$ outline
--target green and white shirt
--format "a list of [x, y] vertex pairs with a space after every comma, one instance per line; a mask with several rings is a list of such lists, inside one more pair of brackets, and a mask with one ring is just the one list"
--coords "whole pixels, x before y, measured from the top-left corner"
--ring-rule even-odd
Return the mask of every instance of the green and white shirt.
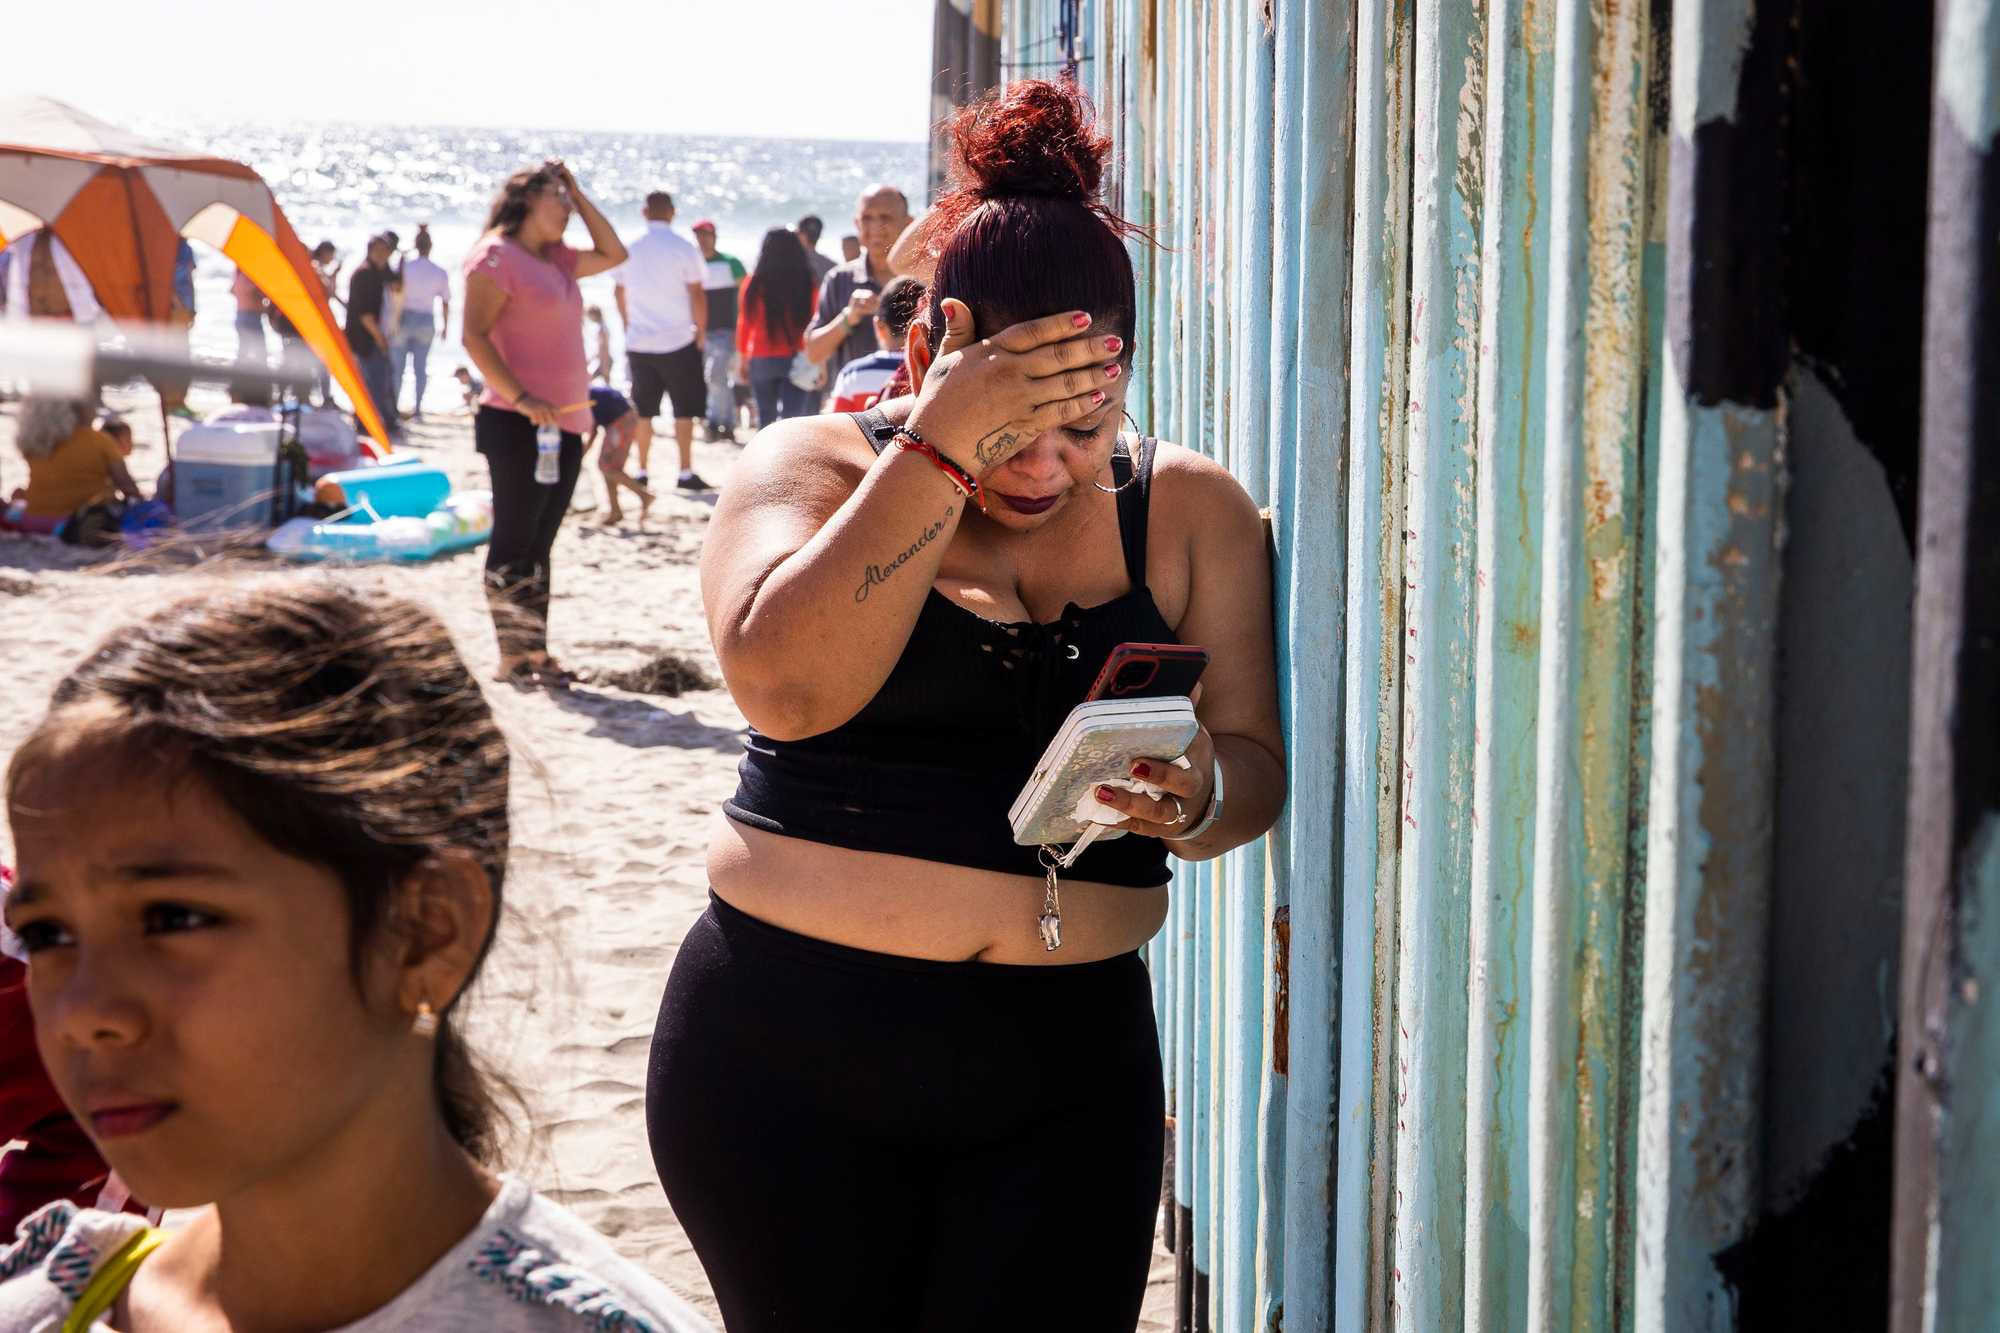
[[734, 256], [718, 251], [705, 264], [703, 287], [707, 303], [706, 327], [709, 333], [734, 332], [738, 319], [739, 291], [746, 274], [743, 264]]

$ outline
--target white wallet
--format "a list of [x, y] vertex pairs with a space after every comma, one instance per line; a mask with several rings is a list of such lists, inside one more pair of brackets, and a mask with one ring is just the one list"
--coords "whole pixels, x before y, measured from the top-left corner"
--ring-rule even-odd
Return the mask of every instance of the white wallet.
[[[1044, 751], [1030, 777], [1010, 808], [1009, 817], [1015, 843], [1027, 846], [1061, 846], [1074, 843], [1094, 826], [1077, 816], [1078, 809], [1100, 784], [1129, 778], [1131, 766], [1137, 759], [1180, 757], [1199, 732], [1193, 704], [1186, 697], [1100, 699], [1076, 706]], [[1104, 837], [1122, 836], [1113, 831]]]

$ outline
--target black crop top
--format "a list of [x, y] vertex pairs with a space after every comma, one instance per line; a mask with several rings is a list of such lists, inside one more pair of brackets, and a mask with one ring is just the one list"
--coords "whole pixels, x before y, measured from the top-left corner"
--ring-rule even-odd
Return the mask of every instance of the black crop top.
[[[1053, 623], [989, 621], [931, 589], [899, 660], [873, 699], [846, 723], [826, 733], [795, 741], [777, 741], [751, 730], [736, 792], [723, 808], [732, 819], [772, 832], [833, 845], [1041, 878], [1038, 849], [1014, 844], [1007, 812], [1050, 738], [1086, 694], [1112, 649], [1123, 642], [1177, 642], [1145, 584], [1146, 540], [1154, 440], [1146, 438], [1133, 458], [1121, 441], [1111, 461], [1129, 591], [1093, 608], [1069, 605]], [[1158, 839], [1129, 835], [1093, 844], [1065, 874], [1073, 879], [1133, 887], [1167, 884], [1166, 849]], [[878, 410], [853, 416], [878, 454], [894, 431]]]

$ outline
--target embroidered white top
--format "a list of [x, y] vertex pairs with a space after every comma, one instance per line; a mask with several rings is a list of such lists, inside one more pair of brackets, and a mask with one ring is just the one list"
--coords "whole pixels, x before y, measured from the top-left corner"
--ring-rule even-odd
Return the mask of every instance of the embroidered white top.
[[[711, 1326], [678, 1296], [615, 1254], [607, 1242], [572, 1213], [538, 1195], [519, 1179], [505, 1175], [501, 1191], [473, 1231], [387, 1305], [333, 1333], [578, 1333], [712, 1333]], [[20, 1226], [15, 1243], [0, 1253], [0, 1328], [15, 1333], [58, 1333], [99, 1267], [146, 1225], [138, 1217], [84, 1210], [61, 1200], [36, 1212]], [[112, 1327], [101, 1319], [89, 1325], [96, 1330]]]

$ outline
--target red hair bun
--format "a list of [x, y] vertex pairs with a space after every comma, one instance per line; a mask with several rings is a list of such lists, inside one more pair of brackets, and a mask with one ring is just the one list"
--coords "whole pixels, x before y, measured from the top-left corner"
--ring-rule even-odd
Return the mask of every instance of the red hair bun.
[[947, 193], [939, 199], [926, 226], [940, 244], [983, 203], [1041, 196], [1072, 202], [1096, 215], [1116, 237], [1147, 235], [1104, 204], [1098, 197], [1113, 139], [1098, 129], [1094, 106], [1073, 81], [1023, 80], [1011, 84], [955, 112], [948, 126], [952, 150]]
[[[1126, 238], [1151, 239], [1104, 204], [1099, 195], [1112, 142], [1098, 127], [1094, 108], [1072, 81], [1019, 81], [956, 113], [949, 126], [952, 147], [951, 190], [938, 200], [926, 222], [927, 240], [938, 256], [929, 294], [931, 312], [953, 297], [968, 305], [980, 336], [989, 336], [1011, 324], [1067, 310], [1090, 312], [1099, 331], [1119, 333], [1126, 340], [1121, 359], [1130, 359], [1137, 329], [1135, 279]], [[942, 320], [926, 320], [934, 351], [942, 336]]]
[[974, 103], [955, 114], [950, 129], [954, 152], [952, 186], [984, 199], [1014, 195], [1050, 195], [1088, 205], [1096, 202], [1112, 140], [1097, 131], [1093, 107], [1073, 83], [1030, 79], [1012, 84], [994, 98]]

